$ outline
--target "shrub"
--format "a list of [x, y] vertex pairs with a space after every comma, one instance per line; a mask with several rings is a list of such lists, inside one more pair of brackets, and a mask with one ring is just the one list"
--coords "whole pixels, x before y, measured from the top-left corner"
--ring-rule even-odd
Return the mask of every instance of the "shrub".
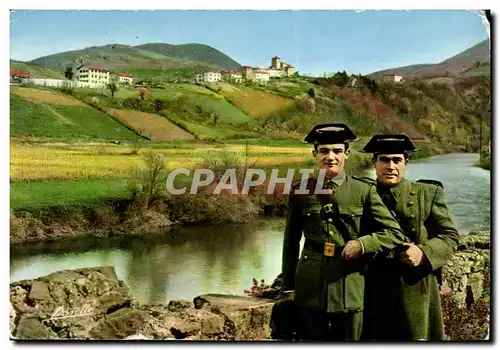
[[166, 178], [166, 166], [165, 166], [163, 154], [155, 152], [148, 152], [144, 154], [143, 162], [144, 160], [144, 167], [137, 172], [135, 177], [129, 184], [129, 189], [132, 195], [132, 200], [134, 204], [140, 208], [149, 208], [152, 202], [157, 199], [162, 197], [164, 190], [164, 186]]

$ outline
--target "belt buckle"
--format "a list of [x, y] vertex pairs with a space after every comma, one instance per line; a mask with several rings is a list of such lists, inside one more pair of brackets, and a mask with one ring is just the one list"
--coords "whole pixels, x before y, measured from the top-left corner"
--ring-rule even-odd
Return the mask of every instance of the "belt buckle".
[[325, 243], [324, 246], [324, 250], [323, 254], [324, 256], [333, 257], [335, 252], [335, 244], [331, 243]]

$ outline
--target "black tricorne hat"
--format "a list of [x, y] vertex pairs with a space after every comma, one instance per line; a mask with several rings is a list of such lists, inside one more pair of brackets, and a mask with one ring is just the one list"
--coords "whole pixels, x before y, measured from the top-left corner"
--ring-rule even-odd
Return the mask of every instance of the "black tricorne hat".
[[348, 142], [357, 140], [356, 135], [351, 131], [347, 125], [340, 123], [333, 123], [329, 124], [321, 124], [314, 126], [307, 136], [305, 137], [304, 142], [318, 144], [331, 144]]
[[364, 152], [369, 153], [400, 154], [419, 151], [419, 149], [416, 149], [407, 135], [403, 134], [392, 134], [390, 135], [374, 135], [361, 151]]

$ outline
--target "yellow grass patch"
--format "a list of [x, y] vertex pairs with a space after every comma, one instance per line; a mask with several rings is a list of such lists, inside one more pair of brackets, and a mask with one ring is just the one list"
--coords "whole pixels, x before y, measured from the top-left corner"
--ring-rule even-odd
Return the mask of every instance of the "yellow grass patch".
[[[102, 144], [98, 143], [76, 144], [49, 143], [31, 146], [12, 142], [10, 149], [11, 153], [10, 166], [10, 177], [12, 182], [52, 180], [81, 180], [115, 178], [132, 178], [143, 163], [141, 154], [150, 151], [161, 153], [165, 155], [165, 164], [168, 169], [184, 168], [191, 169], [199, 167], [210, 157], [220, 157], [225, 152], [235, 152], [242, 162], [245, 149], [238, 145], [221, 148], [212, 147], [151, 149], [143, 148], [137, 154], [132, 154], [132, 146]], [[302, 164], [310, 159], [310, 153], [307, 149], [280, 147], [273, 148], [260, 146], [249, 146], [248, 164], [255, 163], [255, 167], [269, 167], [295, 163]]]
[[19, 87], [11, 88], [11, 92], [16, 94], [32, 102], [43, 102], [51, 104], [60, 105], [85, 106], [87, 106], [82, 102], [74, 98], [70, 97], [58, 92], [38, 90], [29, 88]]
[[227, 91], [221, 91], [220, 93], [225, 96], [227, 100], [228, 100], [250, 115], [258, 118], [267, 116], [275, 112], [283, 109], [291, 105], [295, 101], [269, 93], [255, 90], [245, 87], [240, 87], [239, 90]]
[[143, 134], [150, 135], [152, 140], [166, 141], [173, 140], [193, 140], [195, 137], [167, 120], [167, 119], [158, 115], [130, 110], [108, 109], [107, 112], [114, 117], [120, 120], [129, 126], [137, 132]]

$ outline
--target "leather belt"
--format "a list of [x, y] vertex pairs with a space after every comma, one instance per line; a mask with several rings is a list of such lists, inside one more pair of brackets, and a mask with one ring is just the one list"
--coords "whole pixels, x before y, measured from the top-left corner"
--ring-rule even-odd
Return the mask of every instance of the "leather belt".
[[326, 251], [329, 247], [327, 246], [326, 250], [325, 250], [325, 246], [329, 243], [325, 242], [320, 242], [309, 239], [306, 239], [304, 243], [304, 248], [315, 252], [323, 254], [325, 256], [331, 257], [336, 256], [340, 256], [344, 247], [345, 246], [341, 246], [330, 243], [330, 246], [333, 251], [331, 255], [329, 254], [331, 253], [326, 253]]

